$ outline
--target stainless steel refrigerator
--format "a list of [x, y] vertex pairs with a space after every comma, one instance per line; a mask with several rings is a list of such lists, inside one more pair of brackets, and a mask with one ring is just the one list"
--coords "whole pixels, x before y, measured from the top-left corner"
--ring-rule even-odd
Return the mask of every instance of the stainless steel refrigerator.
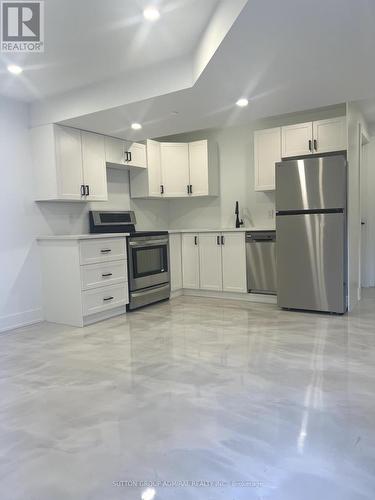
[[347, 309], [347, 249], [346, 222], [347, 190], [347, 164], [344, 156], [328, 156], [323, 157], [282, 161], [276, 164], [276, 219], [277, 241], [276, 246], [278, 293], [278, 305], [283, 308], [328, 312], [344, 314]]

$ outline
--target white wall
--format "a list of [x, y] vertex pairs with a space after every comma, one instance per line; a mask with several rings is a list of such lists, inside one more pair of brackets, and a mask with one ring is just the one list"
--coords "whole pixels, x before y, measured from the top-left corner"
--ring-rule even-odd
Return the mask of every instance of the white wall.
[[290, 114], [256, 121], [244, 127], [229, 127], [216, 130], [206, 130], [160, 138], [166, 141], [192, 141], [206, 138], [217, 143], [219, 152], [220, 170], [220, 198], [192, 198], [181, 200], [170, 200], [169, 205], [169, 227], [175, 229], [189, 228], [230, 227], [234, 226], [235, 218], [234, 212], [236, 200], [240, 203], [241, 216], [244, 220], [246, 226], [262, 226], [271, 227], [275, 225], [274, 215], [275, 201], [274, 192], [263, 193], [254, 191], [253, 131], [259, 129], [266, 128], [345, 115], [346, 109], [344, 104], [323, 109]]
[[347, 152], [348, 164], [348, 264], [348, 289], [349, 309], [353, 310], [360, 298], [360, 274], [361, 222], [360, 191], [360, 149], [361, 145], [360, 132], [368, 137], [367, 126], [363, 116], [357, 104], [353, 103], [347, 103], [348, 148]]
[[0, 169], [2, 174], [0, 204], [0, 211], [2, 215], [0, 252], [1, 260], [0, 301], [0, 331], [25, 323], [38, 321], [42, 318], [41, 301], [41, 286], [37, 246], [35, 240], [35, 236], [46, 231], [45, 225], [36, 206], [33, 202], [30, 187], [32, 183], [32, 175], [29, 139], [27, 126], [28, 116], [27, 105], [6, 99], [0, 98]]
[[361, 176], [361, 184], [362, 220], [366, 223], [362, 228], [362, 287], [375, 287], [375, 198], [374, 194], [375, 180], [375, 137], [372, 137], [369, 143], [364, 146], [364, 153]]

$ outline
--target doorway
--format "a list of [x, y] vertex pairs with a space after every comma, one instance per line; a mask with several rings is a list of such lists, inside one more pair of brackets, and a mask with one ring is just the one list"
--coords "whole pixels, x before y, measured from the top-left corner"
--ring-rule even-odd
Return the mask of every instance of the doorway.
[[360, 124], [359, 129], [359, 198], [360, 232], [359, 243], [359, 300], [361, 297], [361, 292], [362, 288], [375, 287], [375, 264], [374, 259], [375, 243], [372, 236], [374, 223], [372, 214], [375, 208], [374, 193], [373, 187], [375, 182], [375, 176], [373, 172], [372, 159], [372, 153], [373, 146], [369, 140], [363, 133], [361, 125]]

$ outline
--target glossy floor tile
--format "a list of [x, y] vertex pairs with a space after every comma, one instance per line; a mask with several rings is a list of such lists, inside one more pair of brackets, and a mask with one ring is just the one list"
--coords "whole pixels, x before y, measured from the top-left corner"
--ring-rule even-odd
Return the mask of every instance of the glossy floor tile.
[[361, 305], [352, 315], [343, 317], [280, 311], [275, 306], [188, 297], [183, 297], [82, 329], [43, 324], [0, 335], [0, 454], [0, 499], [5, 500], [125, 500], [154, 498], [158, 500], [242, 500], [261, 499], [286, 500], [373, 500], [375, 496], [375, 291], [367, 291]]

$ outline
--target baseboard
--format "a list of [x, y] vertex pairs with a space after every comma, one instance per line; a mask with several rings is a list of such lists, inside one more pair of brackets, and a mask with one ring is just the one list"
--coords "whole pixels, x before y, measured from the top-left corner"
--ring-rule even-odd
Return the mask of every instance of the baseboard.
[[11, 330], [34, 324], [39, 323], [43, 321], [43, 309], [34, 309], [32, 310], [26, 311], [19, 313], [14, 314], [0, 317], [0, 333]]
[[171, 299], [182, 295], [189, 296], [193, 296], [202, 297], [223, 299], [244, 301], [251, 302], [271, 304], [277, 304], [277, 297], [274, 295], [259, 294], [247, 293], [239, 293], [229, 292], [211, 291], [195, 289], [183, 289], [174, 291], [171, 295]]

